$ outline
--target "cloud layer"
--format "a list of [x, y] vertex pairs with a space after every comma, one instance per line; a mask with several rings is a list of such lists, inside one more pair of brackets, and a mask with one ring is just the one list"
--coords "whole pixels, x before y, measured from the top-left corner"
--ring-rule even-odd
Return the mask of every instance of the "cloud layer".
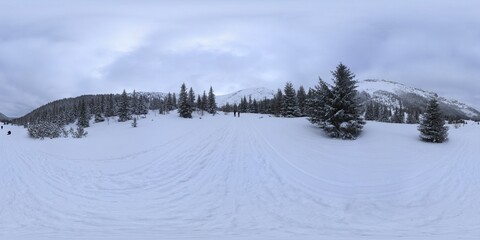
[[212, 85], [218, 94], [251, 87], [283, 88], [285, 81], [291, 81], [297, 88], [300, 84], [309, 87], [315, 85], [318, 77], [331, 79], [330, 71], [341, 61], [350, 67], [358, 79], [375, 78], [386, 79], [437, 92], [441, 95], [463, 101], [480, 108], [480, 18], [476, 11], [480, 8], [478, 1], [404, 1], [400, 3], [380, 0], [354, 1], [232, 1], [155, 1], [150, 0], [130, 1], [33, 1], [18, 0], [0, 4], [0, 112], [10, 116], [21, 116], [41, 105], [60, 98], [84, 94], [118, 92], [123, 90], [160, 91], [177, 91], [183, 81], [199, 93]]

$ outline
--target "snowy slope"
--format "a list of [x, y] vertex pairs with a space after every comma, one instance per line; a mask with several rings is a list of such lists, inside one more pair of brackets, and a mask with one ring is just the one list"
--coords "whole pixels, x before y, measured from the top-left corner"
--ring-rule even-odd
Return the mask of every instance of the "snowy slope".
[[[407, 86], [403, 84], [396, 82], [384, 80], [369, 80], [359, 81], [357, 89], [359, 93], [368, 93], [373, 100], [391, 107], [400, 107], [400, 101], [403, 103], [409, 103], [415, 105], [424, 105], [429, 99], [435, 95], [435, 93]], [[464, 114], [466, 118], [480, 118], [480, 112], [472, 107], [458, 101], [444, 98], [440, 96], [439, 101], [444, 111], [454, 114]]]
[[480, 234], [480, 180], [479, 143], [480, 126], [471, 124], [450, 131], [450, 140], [444, 144], [429, 144], [418, 141], [416, 126], [370, 122], [366, 125], [364, 134], [356, 141], [331, 140], [302, 118], [292, 119], [274, 118], [252, 114], [242, 114], [241, 118], [220, 114], [191, 119], [181, 119], [172, 115], [149, 115], [144, 119], [140, 119], [138, 128], [132, 128], [129, 122], [121, 123], [111, 121], [92, 125], [88, 130], [90, 135], [84, 139], [30, 140], [23, 128], [8, 126], [3, 131], [12, 130], [13, 135], [0, 134], [0, 239], [278, 239], [477, 239]]
[[234, 104], [239, 104], [244, 97], [248, 98], [246, 99], [248, 100], [250, 96], [252, 100], [257, 99], [255, 100], [271, 99], [274, 97], [275, 92], [272, 90], [265, 88], [250, 88], [248, 89], [244, 89], [230, 94], [218, 96], [216, 98], [216, 102], [218, 106], [223, 106], [227, 104], [225, 103]]
[[5, 115], [1, 113], [0, 114], [0, 121], [9, 120], [11, 120], [11, 118], [10, 118]]

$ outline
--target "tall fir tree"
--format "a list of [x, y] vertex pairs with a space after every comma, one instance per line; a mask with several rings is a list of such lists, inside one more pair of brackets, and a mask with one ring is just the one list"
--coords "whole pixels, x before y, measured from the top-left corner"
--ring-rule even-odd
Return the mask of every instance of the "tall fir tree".
[[82, 100], [80, 104], [79, 113], [77, 124], [77, 126], [85, 128], [89, 127], [89, 119], [90, 119], [86, 104], [84, 100]]
[[200, 109], [201, 107], [202, 111], [207, 111], [207, 108], [208, 98], [205, 91], [204, 91], [202, 95], [201, 101], [202, 103]]
[[93, 120], [97, 123], [106, 121], [105, 120], [104, 117], [102, 115], [101, 105], [97, 105], [99, 106], [96, 106], [95, 113], [95, 120]]
[[166, 104], [166, 110], [167, 112], [173, 110], [173, 103], [172, 94], [169, 92], [167, 95], [166, 99], [164, 99], [164, 101]]
[[131, 105], [130, 103], [131, 109], [131, 113], [134, 115], [139, 115], [139, 104], [138, 104], [139, 102], [138, 97], [135, 90], [134, 89], [131, 97]]
[[408, 114], [406, 122], [408, 124], [417, 124], [418, 122], [417, 117], [418, 119], [416, 112], [412, 111], [408, 111], [407, 114]]
[[210, 87], [208, 95], [208, 112], [211, 114], [215, 115], [217, 110], [217, 105], [215, 99], [215, 95], [213, 91], [213, 89], [210, 85]]
[[176, 94], [177, 93], [173, 93], [172, 96], [172, 103], [173, 109], [171, 110], [173, 110], [178, 108], [178, 104]]
[[197, 105], [198, 109], [201, 113], [202, 117], [204, 113], [203, 105], [205, 104], [202, 102], [201, 96], [199, 93], [197, 96]]
[[365, 123], [365, 122], [360, 116], [359, 109], [359, 105], [356, 100], [356, 82], [354, 79], [355, 76], [344, 64], [340, 63], [332, 73], [334, 85], [330, 87], [320, 79], [320, 82], [316, 92], [317, 96], [315, 105], [314, 114], [309, 120], [317, 124], [331, 137], [345, 139], [356, 139], [360, 134]]
[[319, 127], [323, 129], [326, 127], [327, 121], [326, 121], [329, 115], [331, 109], [328, 108], [327, 101], [330, 105], [333, 98], [332, 93], [330, 89], [331, 88], [326, 82], [319, 78], [319, 82], [314, 89], [311, 89], [311, 95], [313, 95], [309, 98], [308, 109], [308, 120], [313, 124], [319, 125]]
[[179, 100], [178, 107], [178, 112], [180, 117], [185, 118], [192, 118], [192, 113], [190, 103], [188, 97], [187, 89], [186, 88], [185, 83], [183, 83], [180, 90], [179, 97], [178, 102]]
[[389, 122], [390, 120], [391, 112], [389, 108], [386, 106], [384, 105], [379, 108], [379, 117], [378, 117], [380, 122]]
[[396, 108], [391, 118], [391, 122], [394, 123], [404, 123], [404, 114], [402, 108]]
[[282, 115], [285, 117], [296, 117], [300, 115], [299, 113], [299, 109], [297, 101], [296, 94], [295, 90], [291, 82], [287, 82], [284, 89], [284, 93], [282, 107]]
[[307, 96], [305, 90], [303, 86], [300, 86], [297, 92], [297, 99], [299, 110], [300, 117], [301, 116], [305, 116], [306, 112], [306, 102]]
[[248, 102], [246, 96], [244, 96], [241, 100], [239, 107], [239, 112], [243, 112], [244, 113], [248, 112]]
[[278, 89], [277, 92], [278, 93], [274, 96], [272, 110], [274, 115], [276, 116], [280, 116], [282, 112], [283, 98], [283, 93], [281, 89]]
[[196, 107], [195, 102], [195, 94], [191, 86], [188, 93], [188, 102], [192, 113], [193, 112], [194, 112]]
[[124, 89], [121, 95], [118, 110], [118, 120], [119, 122], [123, 122], [127, 121], [131, 119], [131, 111], [129, 98], [125, 90]]
[[365, 120], [375, 120], [376, 117], [374, 111], [374, 102], [370, 101], [365, 103]]
[[106, 106], [106, 111], [105, 116], [107, 117], [111, 117], [115, 115], [115, 106], [113, 94], [109, 94], [108, 98], [108, 102]]
[[138, 98], [137, 107], [137, 114], [140, 115], [147, 115], [148, 113], [148, 111], [147, 100], [145, 96], [141, 96]]
[[257, 103], [256, 99], [253, 99], [252, 108], [251, 106], [251, 111], [252, 113], [256, 113], [260, 112], [258, 110], [258, 101]]
[[418, 128], [420, 132], [420, 139], [426, 142], [441, 143], [447, 140], [448, 136], [448, 128], [445, 124], [445, 121], [440, 109], [437, 98], [436, 96], [430, 100], [428, 104], [422, 120]]

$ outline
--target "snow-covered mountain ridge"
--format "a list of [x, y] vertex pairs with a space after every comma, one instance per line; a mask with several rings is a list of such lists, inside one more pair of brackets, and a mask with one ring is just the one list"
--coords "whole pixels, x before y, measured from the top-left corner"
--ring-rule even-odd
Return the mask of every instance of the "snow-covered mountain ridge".
[[247, 101], [250, 97], [252, 100], [257, 99], [255, 100], [271, 99], [274, 97], [275, 93], [274, 91], [263, 87], [259, 87], [261, 88], [250, 88], [237, 91], [236, 92], [224, 95], [216, 96], [216, 101], [218, 106], [222, 106], [226, 104], [226, 103], [233, 104], [239, 104], [244, 97], [248, 98], [247, 99]]
[[[364, 101], [371, 100], [388, 106], [394, 108], [403, 107], [412, 108], [423, 108], [429, 99], [433, 97], [436, 93], [412, 87], [393, 81], [368, 79], [368, 80], [359, 81], [357, 89], [362, 100]], [[438, 98], [441, 107], [445, 114], [455, 116], [462, 118], [480, 119], [480, 112], [474, 108], [458, 101], [457, 100], [449, 99], [439, 96]]]
[[[260, 87], [256, 88], [252, 88], [244, 89], [231, 93], [223, 95], [216, 95], [216, 102], [219, 107], [223, 106], [227, 103], [232, 104], [239, 104], [244, 97], [248, 100], [250, 97], [252, 100], [257, 99], [255, 100], [272, 99], [276, 93], [272, 90], [264, 87]], [[140, 91], [135, 93], [138, 96], [143, 96], [150, 100], [153, 99], [164, 99], [169, 94], [161, 92], [146, 92]], [[132, 92], [126, 94], [132, 96]], [[178, 98], [178, 93], [176, 93], [176, 94]], [[197, 95], [201, 93], [196, 93]]]
[[[363, 102], [371, 100], [386, 105], [392, 109], [401, 107], [406, 108], [413, 108], [422, 111], [431, 97], [435, 96], [436, 93], [408, 86], [404, 84], [392, 81], [368, 79], [357, 83], [358, 87], [357, 89], [362, 103]], [[218, 106], [224, 106], [227, 102], [231, 104], [240, 103], [241, 99], [246, 97], [248, 101], [249, 97], [257, 100], [272, 99], [276, 93], [273, 90], [262, 87], [260, 88], [251, 88], [220, 96], [216, 98]], [[449, 99], [439, 96], [439, 102], [444, 114], [458, 118], [469, 119], [480, 119], [480, 112], [476, 109], [472, 107], [453, 99]]]

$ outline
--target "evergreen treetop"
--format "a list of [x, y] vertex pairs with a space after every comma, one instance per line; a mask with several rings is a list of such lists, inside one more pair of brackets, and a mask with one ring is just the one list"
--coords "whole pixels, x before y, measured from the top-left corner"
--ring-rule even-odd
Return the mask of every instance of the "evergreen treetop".
[[213, 89], [210, 85], [210, 87], [208, 95], [208, 112], [211, 114], [216, 114], [217, 106], [215, 100], [215, 95], [213, 91]]
[[[179, 97], [178, 102], [179, 100], [178, 107], [178, 112], [180, 117], [185, 118], [192, 118], [192, 110], [188, 97], [187, 89], [186, 88], [185, 83], [183, 83], [180, 90]], [[174, 98], [175, 100], [175, 96], [174, 94]]]
[[422, 120], [418, 128], [420, 132], [420, 139], [426, 142], [441, 143], [447, 140], [448, 136], [448, 128], [449, 127], [445, 126], [445, 121], [440, 109], [437, 98], [436, 96], [430, 100], [428, 104]]

